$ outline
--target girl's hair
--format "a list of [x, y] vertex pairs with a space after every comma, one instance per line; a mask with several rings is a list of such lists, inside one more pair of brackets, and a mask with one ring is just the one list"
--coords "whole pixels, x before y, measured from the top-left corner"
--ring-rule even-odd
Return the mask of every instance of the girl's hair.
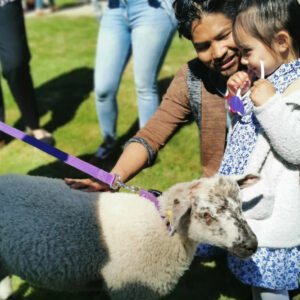
[[178, 29], [180, 36], [183, 36], [190, 40], [193, 38], [191, 33], [192, 29], [192, 24], [195, 19], [201, 20], [204, 14], [218, 13], [222, 13], [226, 18], [233, 20], [237, 14], [237, 10], [241, 1], [239, 0], [175, 0], [173, 6], [175, 10], [175, 14], [178, 21]]
[[292, 39], [292, 47], [298, 56], [300, 52], [300, 5], [298, 0], [243, 0], [239, 8], [237, 17], [234, 22], [233, 31], [233, 37], [237, 44], [239, 44], [239, 40], [236, 31], [237, 28], [241, 28], [254, 37], [261, 41], [271, 49], [272, 49], [272, 40], [279, 31], [284, 30], [288, 32]]

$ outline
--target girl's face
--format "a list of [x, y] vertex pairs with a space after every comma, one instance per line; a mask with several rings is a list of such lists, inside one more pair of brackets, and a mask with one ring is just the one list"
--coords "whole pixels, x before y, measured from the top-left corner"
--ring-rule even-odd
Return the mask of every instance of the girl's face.
[[263, 42], [252, 36], [243, 29], [239, 28], [236, 32], [238, 36], [239, 42], [239, 46], [241, 53], [241, 63], [247, 67], [249, 71], [253, 72], [259, 77], [261, 76], [260, 61], [263, 61], [264, 67], [265, 75], [271, 74], [284, 62], [281, 56], [276, 51], [276, 43], [274, 43], [274, 49], [271, 49], [265, 44]]

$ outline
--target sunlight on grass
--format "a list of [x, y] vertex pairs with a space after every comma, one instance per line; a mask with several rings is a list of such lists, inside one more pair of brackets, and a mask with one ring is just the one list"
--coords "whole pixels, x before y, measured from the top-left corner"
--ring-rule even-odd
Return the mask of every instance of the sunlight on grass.
[[217, 267], [216, 266], [216, 265], [215, 261], [210, 261], [212, 262], [203, 262], [202, 265], [206, 267], [213, 268]]

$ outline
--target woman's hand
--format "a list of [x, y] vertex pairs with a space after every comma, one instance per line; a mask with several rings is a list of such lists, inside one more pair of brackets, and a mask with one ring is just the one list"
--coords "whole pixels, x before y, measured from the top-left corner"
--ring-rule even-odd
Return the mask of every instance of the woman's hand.
[[251, 92], [250, 97], [253, 102], [255, 106], [261, 106], [268, 101], [268, 99], [272, 97], [276, 92], [275, 88], [274, 87], [268, 80], [264, 79], [258, 79], [257, 82], [256, 80], [250, 90]]
[[[115, 166], [110, 172], [110, 174], [118, 174], [123, 182], [125, 183], [141, 170], [147, 164], [148, 154], [146, 149], [143, 145], [134, 142], [128, 145], [123, 152]], [[93, 178], [87, 179], [78, 179], [64, 178], [67, 185], [74, 189], [81, 189], [88, 192], [106, 191], [115, 192], [119, 190], [111, 190], [110, 186], [98, 180]]]
[[76, 189], [80, 189], [87, 192], [110, 191], [112, 192], [116, 190], [111, 190], [110, 186], [96, 179], [91, 178], [89, 179], [77, 179], [65, 178], [64, 180], [66, 184], [70, 186], [70, 188]]
[[241, 88], [241, 93], [242, 95], [247, 92], [251, 84], [251, 76], [245, 71], [239, 71], [234, 74], [228, 79], [227, 84], [228, 90], [231, 95], [236, 95], [239, 88]]

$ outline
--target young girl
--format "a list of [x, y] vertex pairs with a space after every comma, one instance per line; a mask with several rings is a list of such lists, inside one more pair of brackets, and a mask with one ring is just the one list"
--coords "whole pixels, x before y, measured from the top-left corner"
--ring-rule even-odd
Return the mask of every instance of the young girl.
[[[253, 300], [261, 300], [289, 299], [288, 291], [298, 287], [300, 267], [300, 190], [299, 179], [300, 149], [300, 61], [299, 57], [300, 49], [300, 3], [296, 0], [247, 0], [242, 3], [234, 24], [233, 31], [234, 38], [241, 51], [241, 62], [249, 70], [236, 73], [230, 77], [227, 84], [230, 94], [236, 94], [241, 87], [243, 98], [244, 112], [232, 114], [232, 126], [230, 130], [226, 149], [219, 172], [226, 175], [231, 174], [241, 174], [254, 171], [262, 176], [259, 183], [243, 190], [243, 210], [248, 221], [258, 238], [259, 248], [255, 255], [245, 261], [232, 256], [228, 256], [229, 266], [232, 271], [243, 283], [252, 285]], [[260, 78], [255, 80], [250, 90], [251, 77]], [[263, 69], [266, 79], [261, 78]]]

